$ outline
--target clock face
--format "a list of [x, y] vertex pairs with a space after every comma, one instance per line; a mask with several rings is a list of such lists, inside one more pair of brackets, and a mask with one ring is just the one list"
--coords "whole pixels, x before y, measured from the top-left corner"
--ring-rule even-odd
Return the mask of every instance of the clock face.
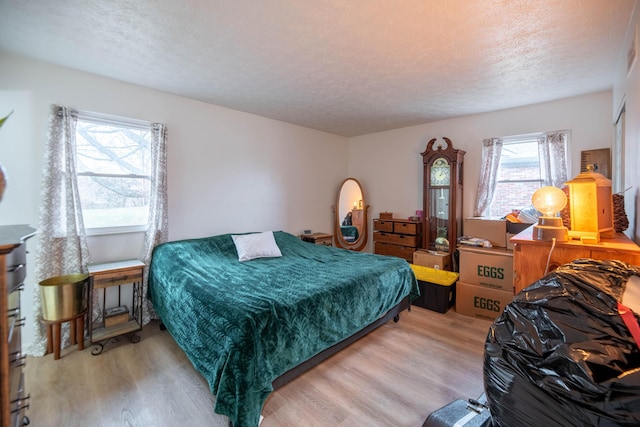
[[430, 186], [448, 186], [450, 183], [450, 166], [448, 162], [445, 158], [437, 158], [433, 163], [431, 167], [431, 179]]

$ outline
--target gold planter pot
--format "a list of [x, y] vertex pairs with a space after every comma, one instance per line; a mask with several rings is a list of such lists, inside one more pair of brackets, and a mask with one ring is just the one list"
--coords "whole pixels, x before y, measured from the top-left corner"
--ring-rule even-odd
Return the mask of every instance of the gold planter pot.
[[60, 321], [65, 319], [69, 319], [82, 313], [87, 309], [87, 299], [89, 274], [73, 274], [49, 278], [39, 283], [41, 295], [43, 320], [48, 321]]

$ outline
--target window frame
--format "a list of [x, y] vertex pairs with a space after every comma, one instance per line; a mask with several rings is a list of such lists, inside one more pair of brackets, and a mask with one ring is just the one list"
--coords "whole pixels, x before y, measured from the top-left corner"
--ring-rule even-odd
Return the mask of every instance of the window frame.
[[[76, 117], [76, 121], [80, 122], [139, 130], [145, 131], [151, 133], [153, 124], [147, 121], [131, 118], [94, 112], [77, 110]], [[84, 226], [86, 235], [91, 236], [136, 233], [142, 233], [147, 231], [149, 225], [147, 217], [147, 223], [134, 225], [120, 225], [104, 227], [90, 227]], [[150, 183], [153, 178], [152, 171], [149, 169], [149, 175], [101, 173], [91, 172], [78, 172], [76, 169], [76, 180], [80, 177], [89, 177], [94, 176], [112, 178], [148, 179]], [[80, 210], [83, 216], [83, 224], [85, 219], [84, 208]], [[77, 142], [76, 145], [76, 153], [74, 153], [77, 157]], [[77, 123], [76, 125], [76, 140], [77, 138]], [[83, 197], [79, 194], [81, 201]]]
[[[539, 145], [537, 150], [538, 164], [538, 168], [539, 178], [524, 179], [518, 180], [511, 180], [499, 179], [505, 147], [512, 145], [535, 142], [537, 146], [539, 138], [543, 138], [547, 135], [557, 133], [562, 133], [566, 135], [565, 148], [564, 146], [566, 167], [569, 171], [569, 157], [567, 154], [569, 150], [571, 132], [568, 130], [558, 130], [560, 131], [540, 132], [502, 137], [502, 151], [499, 165], [496, 174], [496, 188], [498, 184], [511, 183], [539, 183], [540, 187], [544, 186], [545, 179], [542, 175], [542, 160]], [[498, 194], [494, 192], [493, 197], [489, 205], [489, 212], [491, 216], [503, 216], [494, 214], [493, 209], [494, 200], [498, 198]], [[520, 209], [525, 208], [525, 206], [514, 206], [513, 209]]]

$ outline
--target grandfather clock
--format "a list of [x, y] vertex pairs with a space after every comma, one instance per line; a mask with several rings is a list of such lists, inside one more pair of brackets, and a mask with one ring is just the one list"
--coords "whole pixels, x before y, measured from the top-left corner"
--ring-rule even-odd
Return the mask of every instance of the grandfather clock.
[[447, 252], [450, 256], [454, 251], [462, 229], [463, 166], [465, 151], [454, 149], [450, 139], [443, 137], [441, 142], [434, 138], [429, 141], [425, 150], [422, 154], [424, 171], [423, 198], [423, 210], [425, 217], [423, 237], [423, 247], [427, 249], [442, 252]]

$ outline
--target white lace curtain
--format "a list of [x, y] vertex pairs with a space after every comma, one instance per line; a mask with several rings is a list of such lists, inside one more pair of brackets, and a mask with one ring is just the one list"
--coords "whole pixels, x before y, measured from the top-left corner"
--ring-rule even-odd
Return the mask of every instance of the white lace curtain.
[[[36, 248], [36, 281], [39, 282], [48, 278], [67, 274], [86, 273], [90, 260], [76, 177], [76, 133], [77, 111], [63, 106], [52, 105], [50, 109], [47, 140], [45, 146], [44, 166], [41, 187], [41, 200], [38, 229], [38, 244]], [[153, 248], [158, 244], [167, 240], [166, 150], [166, 127], [162, 124], [153, 123], [152, 128], [153, 141], [152, 148], [152, 190], [148, 226], [145, 236], [141, 258], [148, 266]], [[27, 352], [31, 355], [40, 356], [46, 353], [46, 330], [42, 324], [42, 307], [39, 289], [34, 294], [34, 303], [33, 308], [35, 328], [33, 344]], [[144, 297], [143, 322], [148, 323], [153, 311], [150, 303]], [[68, 345], [68, 324], [63, 326], [63, 345]], [[147, 294], [146, 270], [143, 285], [143, 295]], [[99, 311], [96, 298], [92, 308], [93, 312]]]
[[483, 216], [490, 206], [495, 190], [499, 166], [503, 143], [501, 139], [497, 138], [483, 139], [481, 168], [475, 207], [474, 212], [474, 216]]
[[557, 132], [544, 135], [538, 138], [538, 143], [540, 160], [541, 178], [542, 176], [544, 186], [552, 186], [562, 188], [567, 180], [567, 166], [566, 157], [567, 135], [565, 132]]
[[[538, 138], [538, 147], [541, 177], [544, 186], [553, 186], [562, 188], [567, 180], [567, 164], [566, 160], [567, 132], [546, 133]], [[474, 212], [474, 216], [484, 216], [489, 208], [494, 196], [503, 144], [503, 140], [499, 138], [483, 139], [481, 168]]]
[[[150, 265], [153, 250], [157, 245], [168, 241], [168, 224], [167, 173], [166, 143], [167, 145], [166, 126], [160, 123], [152, 123], [152, 171], [151, 194], [149, 208], [148, 225], [145, 235], [143, 251], [141, 258], [147, 267]], [[151, 318], [158, 318], [150, 301], [146, 298], [148, 282], [148, 268], [145, 267], [143, 285], [143, 324], [147, 324]]]

